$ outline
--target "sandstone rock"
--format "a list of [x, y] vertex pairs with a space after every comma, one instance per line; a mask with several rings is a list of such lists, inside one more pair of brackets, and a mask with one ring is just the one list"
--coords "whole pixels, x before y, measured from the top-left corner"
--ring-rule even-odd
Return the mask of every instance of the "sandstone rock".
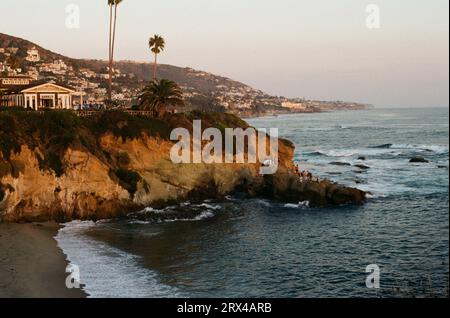
[[[279, 143], [279, 170], [275, 175], [261, 176], [259, 172], [260, 164], [173, 164], [169, 157], [169, 151], [173, 144], [169, 141], [145, 135], [139, 138], [125, 140], [107, 133], [99, 141], [99, 150], [111, 158], [115, 158], [126, 152], [128, 159], [126, 163], [128, 169], [139, 175], [135, 193], [130, 194], [113, 172], [115, 168], [111, 162], [81, 147], [71, 146], [67, 149], [61, 159], [65, 172], [58, 177], [53, 171], [41, 169], [39, 161], [42, 156], [38, 147], [32, 149], [24, 144], [19, 152], [12, 154], [9, 161], [0, 158], [0, 162], [7, 162], [5, 172], [0, 177], [1, 198], [0, 203], [0, 220], [11, 222], [44, 221], [50, 220], [67, 221], [78, 219], [87, 219], [94, 220], [117, 217], [150, 206], [160, 206], [188, 200], [200, 200], [210, 198], [220, 198], [239, 191], [250, 197], [263, 196], [267, 198], [291, 202], [310, 201], [311, 206], [323, 206], [335, 204], [362, 203], [365, 199], [365, 192], [356, 189], [343, 187], [327, 181], [301, 183], [297, 176], [289, 172], [293, 170], [294, 146], [290, 142], [283, 140]], [[12, 169], [10, 162], [21, 169]]]

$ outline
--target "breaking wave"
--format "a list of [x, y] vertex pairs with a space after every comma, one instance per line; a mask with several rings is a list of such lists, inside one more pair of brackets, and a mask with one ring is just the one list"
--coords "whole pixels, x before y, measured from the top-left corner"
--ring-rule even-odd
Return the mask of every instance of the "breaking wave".
[[55, 238], [59, 246], [67, 256], [67, 260], [73, 265], [78, 266], [80, 271], [80, 280], [84, 287], [83, 289], [93, 298], [159, 298], [180, 297], [179, 291], [173, 287], [165, 285], [159, 282], [157, 273], [140, 265], [141, 259], [137, 256], [123, 251], [104, 243], [90, 238], [86, 233], [97, 226], [102, 226], [92, 222], [75, 221], [66, 224], [58, 232]]

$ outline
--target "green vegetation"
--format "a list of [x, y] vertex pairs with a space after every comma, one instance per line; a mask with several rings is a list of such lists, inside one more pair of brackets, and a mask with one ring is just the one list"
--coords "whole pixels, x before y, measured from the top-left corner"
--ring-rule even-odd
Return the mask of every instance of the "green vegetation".
[[105, 112], [101, 112], [98, 116], [88, 119], [84, 119], [86, 125], [97, 137], [109, 133], [113, 133], [115, 137], [120, 137], [124, 140], [131, 140], [140, 137], [144, 133], [149, 136], [158, 137], [165, 139], [169, 139], [171, 130], [166, 121], [162, 119], [133, 116], [121, 111], [109, 111]]
[[130, 164], [131, 160], [127, 152], [119, 152], [116, 156], [116, 158], [117, 162], [120, 167], [126, 167]]
[[165, 79], [161, 79], [160, 81], [155, 80], [149, 83], [143, 90], [139, 98], [139, 104], [141, 109], [153, 111], [156, 117], [160, 117], [164, 115], [168, 106], [185, 106], [182, 90], [175, 82]]

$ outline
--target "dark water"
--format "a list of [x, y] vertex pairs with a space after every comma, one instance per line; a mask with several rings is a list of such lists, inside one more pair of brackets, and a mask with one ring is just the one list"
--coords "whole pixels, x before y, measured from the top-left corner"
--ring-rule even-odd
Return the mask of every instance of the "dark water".
[[[370, 191], [374, 194], [366, 205], [319, 209], [312, 209], [301, 205], [286, 205], [265, 200], [230, 198], [224, 202], [206, 202], [201, 205], [185, 204], [182, 209], [201, 209], [202, 213], [196, 219], [159, 223], [137, 221], [132, 218], [118, 222], [72, 222], [59, 232], [57, 239], [71, 261], [80, 267], [82, 282], [91, 296], [146, 297], [355, 297], [448, 297], [449, 214], [448, 159], [449, 134], [447, 109], [420, 109], [416, 110], [378, 110], [287, 116], [249, 120], [256, 127], [280, 127], [280, 135], [294, 141], [297, 147], [296, 158], [304, 168], [313, 171], [316, 175]], [[381, 270], [379, 290], [366, 288], [366, 267], [370, 264], [377, 264]], [[410, 164], [409, 158], [420, 155], [431, 162], [424, 164]], [[357, 168], [354, 164], [363, 164], [370, 169]], [[345, 166], [329, 164], [333, 162], [346, 162]]]

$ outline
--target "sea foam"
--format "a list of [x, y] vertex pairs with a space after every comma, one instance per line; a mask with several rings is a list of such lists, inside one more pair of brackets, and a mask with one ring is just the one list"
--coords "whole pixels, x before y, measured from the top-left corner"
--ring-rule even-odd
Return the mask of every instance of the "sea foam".
[[83, 289], [93, 298], [124, 298], [128, 297], [141, 298], [158, 298], [179, 297], [181, 296], [176, 288], [160, 283], [156, 273], [140, 265], [141, 259], [137, 256], [120, 250], [100, 241], [95, 240], [86, 235], [86, 231], [91, 230], [97, 226], [94, 222], [87, 222], [75, 221], [66, 224], [59, 231], [55, 238], [59, 246], [67, 256], [71, 266], [75, 265], [79, 267], [81, 284], [85, 285]]

